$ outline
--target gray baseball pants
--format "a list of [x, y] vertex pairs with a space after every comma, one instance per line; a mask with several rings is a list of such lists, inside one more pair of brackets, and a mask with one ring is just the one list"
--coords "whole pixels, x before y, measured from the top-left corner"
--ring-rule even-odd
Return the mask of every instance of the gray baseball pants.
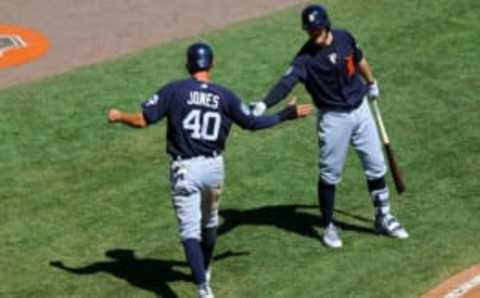
[[369, 107], [368, 101], [365, 97], [362, 103], [357, 109], [349, 111], [342, 111], [320, 110], [318, 112], [319, 165], [320, 178], [326, 183], [334, 185], [339, 183], [350, 144], [354, 147], [361, 161], [366, 176], [368, 180], [373, 180], [384, 176], [387, 168], [385, 162], [382, 147], [373, 117]]
[[183, 160], [172, 161], [170, 171], [172, 201], [177, 219], [180, 236], [182, 240], [191, 239], [196, 239], [201, 240], [201, 230], [204, 228], [213, 228], [218, 226], [218, 209], [220, 197], [224, 181], [224, 163], [222, 155], [215, 157], [199, 157]]

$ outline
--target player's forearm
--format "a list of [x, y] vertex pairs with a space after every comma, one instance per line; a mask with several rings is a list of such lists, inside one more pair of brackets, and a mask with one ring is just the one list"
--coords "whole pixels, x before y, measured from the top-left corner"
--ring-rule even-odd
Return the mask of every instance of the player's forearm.
[[285, 108], [277, 113], [272, 115], [267, 115], [255, 117], [251, 118], [249, 122], [242, 126], [243, 128], [251, 130], [259, 130], [269, 128], [274, 126], [284, 121], [290, 120], [294, 119], [298, 117], [297, 112], [297, 107], [293, 105], [290, 105]]
[[372, 69], [370, 65], [365, 58], [362, 58], [358, 65], [359, 71], [360, 73], [367, 83], [373, 83], [375, 80]]
[[109, 112], [109, 113], [108, 117], [110, 122], [118, 122], [134, 127], [138, 128], [142, 128], [147, 127], [147, 123], [143, 115], [144, 114], [139, 112], [135, 113], [128, 113], [113, 109]]
[[292, 91], [295, 86], [297, 82], [296, 78], [292, 76], [285, 76], [272, 88], [264, 99], [263, 101], [266, 105], [267, 107], [271, 107], [275, 105], [288, 96], [288, 94]]

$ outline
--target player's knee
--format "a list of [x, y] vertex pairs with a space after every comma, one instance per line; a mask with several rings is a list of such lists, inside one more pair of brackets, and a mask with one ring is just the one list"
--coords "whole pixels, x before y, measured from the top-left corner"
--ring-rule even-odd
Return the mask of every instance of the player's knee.
[[334, 185], [338, 184], [341, 180], [341, 173], [329, 172], [321, 172], [319, 176], [319, 180], [326, 184], [330, 185]]
[[342, 176], [342, 163], [334, 163], [320, 162], [319, 165], [319, 179], [327, 184], [334, 185], [340, 183]]
[[207, 197], [207, 208], [214, 211], [218, 211], [219, 206], [222, 192], [223, 190], [223, 186], [219, 186], [210, 190]]
[[218, 227], [219, 223], [219, 221], [218, 210], [215, 210], [211, 215], [202, 222], [202, 228], [206, 228], [209, 229]]
[[217, 227], [219, 222], [218, 209], [216, 208], [211, 208], [213, 209], [209, 209], [202, 212], [202, 221], [201, 219], [202, 224], [202, 228], [208, 227], [206, 228], [212, 228]]
[[187, 239], [195, 239], [199, 240], [201, 239], [200, 232], [200, 228], [198, 231], [194, 230], [184, 230], [180, 232], [180, 238], [183, 242], [184, 241]]
[[184, 221], [180, 223], [179, 230], [180, 237], [182, 241], [191, 238], [200, 240], [201, 238], [201, 231], [200, 222], [199, 222], [191, 220], [189, 221]]
[[387, 166], [386, 168], [385, 164], [378, 164], [380, 165], [369, 167], [369, 168], [365, 170], [365, 174], [368, 180], [376, 180], [381, 178], [385, 176], [387, 171]]

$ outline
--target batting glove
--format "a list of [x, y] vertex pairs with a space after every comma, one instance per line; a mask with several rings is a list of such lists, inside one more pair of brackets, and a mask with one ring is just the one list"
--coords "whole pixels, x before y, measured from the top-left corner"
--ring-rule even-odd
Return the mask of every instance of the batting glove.
[[261, 116], [265, 112], [267, 108], [266, 104], [262, 101], [258, 102], [253, 102], [249, 104], [252, 114], [255, 116]]
[[379, 88], [377, 82], [378, 81], [373, 81], [373, 82], [368, 84], [368, 90], [367, 95], [370, 100], [373, 100], [378, 98], [379, 96]]

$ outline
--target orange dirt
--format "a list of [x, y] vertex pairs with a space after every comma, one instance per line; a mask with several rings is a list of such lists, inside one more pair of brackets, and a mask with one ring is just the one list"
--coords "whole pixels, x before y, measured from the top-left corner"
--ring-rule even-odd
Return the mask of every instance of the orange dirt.
[[474, 288], [464, 295], [462, 298], [479, 298], [480, 296], [480, 286], [478, 286]]
[[480, 297], [480, 264], [469, 269], [455, 275], [443, 282], [435, 288], [431, 290], [422, 296], [422, 298], [437, 298], [441, 297], [456, 298], [476, 298]]

